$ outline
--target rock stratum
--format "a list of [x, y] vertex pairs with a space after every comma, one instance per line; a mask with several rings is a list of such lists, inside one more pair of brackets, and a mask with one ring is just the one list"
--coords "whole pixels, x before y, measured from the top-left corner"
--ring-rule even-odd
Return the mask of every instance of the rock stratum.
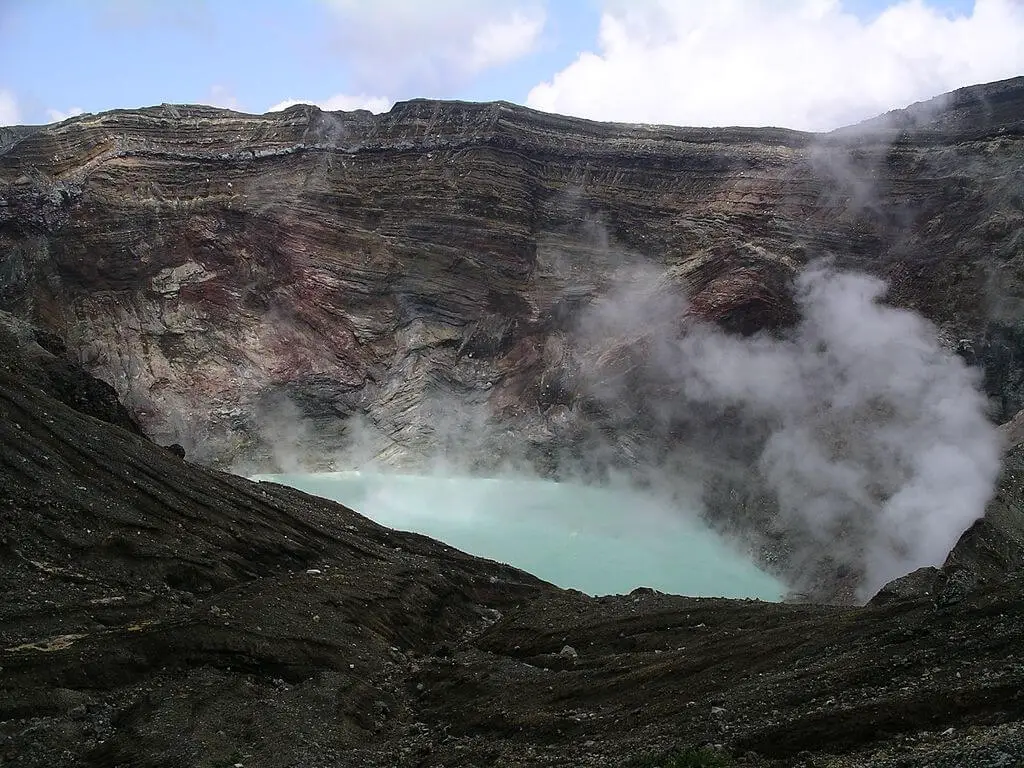
[[751, 546], [802, 590], [821, 598], [846, 600], [864, 576], [859, 558], [818, 557], [799, 533], [777, 524], [776, 502], [752, 467], [766, 440], [765, 427], [725, 408], [679, 407], [681, 387], [656, 364], [661, 345], [706, 322], [737, 336], [784, 332], [799, 320], [793, 280], [807, 264], [826, 257], [836, 268], [867, 272], [888, 282], [887, 302], [921, 313], [936, 325], [945, 344], [980, 371], [993, 422], [1004, 422], [1024, 406], [1024, 188], [1024, 78], [965, 89], [831, 134], [744, 128], [703, 129], [606, 124], [550, 115], [503, 103], [404, 102], [382, 115], [325, 112], [305, 105], [260, 117], [200, 106], [163, 106], [77, 117], [52, 126], [0, 129], [0, 307], [40, 327], [90, 373], [111, 385], [135, 422], [157, 443], [181, 445], [190, 459], [214, 467], [259, 470], [366, 462], [418, 466], [442, 456], [465, 469], [487, 471], [508, 463], [547, 474], [597, 474], [658, 464], [699, 477], [713, 524], [742, 531]]
[[[6, 129], [0, 134], [0, 308], [19, 314], [60, 337], [90, 372], [112, 385], [149, 437], [183, 445], [192, 459], [217, 466], [280, 467], [281, 448], [313, 461], [350, 448], [354, 423], [373, 435], [372, 456], [397, 464], [436, 452], [440, 429], [421, 406], [448, 398], [495, 426], [480, 441], [506, 456], [514, 451], [501, 437], [514, 428], [518, 453], [533, 465], [557, 466], [556, 452], [585, 441], [588, 427], [609, 422], [592, 384], [629, 373], [643, 356], [642, 334], [624, 326], [583, 344], [575, 333], [580, 316], [637, 269], [690, 298], [685, 313], [742, 334], [793, 324], [792, 277], [806, 262], [822, 257], [887, 279], [893, 304], [915, 309], [936, 323], [950, 343], [983, 367], [996, 423], [1024, 408], [1024, 370], [1021, 366], [1024, 79], [966, 89], [829, 135], [775, 129], [703, 129], [604, 124], [545, 114], [503, 103], [403, 102], [386, 114], [328, 113], [305, 105], [259, 117], [199, 106], [170, 106], [86, 115], [47, 127]], [[617, 428], [616, 452], [627, 454], [650, 436], [637, 424], [646, 391]]]
[[[629, 766], [987, 767], [1017, 765], [1024, 756], [1024, 662], [1020, 657], [1024, 631], [1020, 560], [1006, 560], [1009, 539], [980, 524], [966, 534], [943, 568], [911, 575], [862, 608], [675, 597], [641, 589], [629, 595], [595, 598], [553, 587], [515, 569], [466, 555], [425, 537], [388, 530], [339, 505], [273, 484], [259, 484], [192, 464], [141, 436], [118, 404], [113, 390], [63, 361], [46, 332], [0, 315], [0, 717], [0, 761], [9, 766], [409, 766]], [[994, 506], [1020, 517], [1024, 447], [1011, 448]]]

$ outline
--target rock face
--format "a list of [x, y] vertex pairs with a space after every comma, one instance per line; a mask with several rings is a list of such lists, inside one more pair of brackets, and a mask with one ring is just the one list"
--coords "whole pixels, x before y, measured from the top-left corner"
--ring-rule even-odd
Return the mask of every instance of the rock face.
[[17, 374], [23, 382], [35, 387], [72, 408], [140, 435], [142, 431], [133, 418], [119, 401], [112, 387], [86, 373], [69, 359], [69, 354], [61, 339], [53, 334], [45, 332], [5, 312], [0, 312], [0, 367]]
[[[181, 443], [202, 462], [270, 464], [285, 429], [268, 428], [267, 414], [302, 415], [311, 453], [320, 457], [341, 445], [354, 415], [380, 439], [373, 449], [386, 461], [437, 445], [437, 429], [415, 413], [422, 401], [449, 395], [516, 430], [534, 462], [566, 439], [566, 424], [592, 423], [584, 385], [608, 373], [590, 368], [573, 333], [575, 320], [629, 270], [642, 269], [691, 298], [688, 312], [743, 333], [793, 322], [789, 278], [806, 261], [824, 256], [889, 279], [891, 301], [921, 311], [984, 367], [998, 422], [1024, 407], [1020, 353], [1022, 225], [1021, 180], [1024, 79], [965, 90], [834, 134], [814, 135], [775, 129], [696, 129], [598, 124], [505, 105], [407, 101], [385, 115], [326, 113], [306, 106], [257, 117], [202, 107], [166, 106], [85, 116], [47, 128], [7, 130], [0, 148], [0, 307], [24, 315], [63, 338], [88, 369], [113, 386], [146, 431], [160, 442]], [[635, 339], [606, 339], [609, 352]], [[603, 351], [590, 340], [591, 362]]]
[[[257, 117], [204, 107], [168, 106], [84, 116], [49, 127], [0, 132], [0, 308], [29, 319], [63, 342], [87, 370], [110, 384], [147, 435], [206, 465], [270, 469], [337, 460], [418, 463], [442, 453], [486, 469], [507, 460], [549, 472], [641, 466], [677, 451], [707, 464], [708, 498], [715, 523], [756, 532], [749, 542], [790, 569], [791, 531], [774, 529], [775, 504], [747, 471], [755, 462], [766, 433], [725, 408], [663, 415], [679, 395], [678, 383], [655, 365], [661, 343], [709, 321], [736, 335], [785, 330], [797, 320], [792, 280], [806, 263], [827, 255], [840, 267], [867, 271], [889, 281], [889, 301], [922, 313], [938, 325], [948, 345], [981, 368], [996, 421], [1024, 406], [1022, 302], [1024, 78], [964, 90], [827, 136], [774, 129], [700, 129], [602, 124], [543, 114], [510, 105], [406, 101], [385, 115], [328, 113], [306, 106]], [[803, 581], [829, 580], [828, 589], [846, 595], [862, 576], [857, 566], [812, 558], [800, 565]]]
[[567, 766], [736, 765], [751, 766], [990, 766], [1018, 764], [1024, 753], [1020, 721], [1024, 715], [1020, 576], [970, 585], [954, 601], [913, 594], [877, 607], [844, 608], [672, 597], [647, 590], [601, 599], [558, 589], [517, 570], [468, 556], [424, 537], [390, 531], [341, 506], [272, 484], [258, 484], [190, 464], [133, 432], [92, 415], [108, 413], [107, 389], [67, 404], [40, 389], [49, 362], [23, 333], [0, 335], [0, 625], [0, 762], [17, 768], [128, 765], [177, 766]]

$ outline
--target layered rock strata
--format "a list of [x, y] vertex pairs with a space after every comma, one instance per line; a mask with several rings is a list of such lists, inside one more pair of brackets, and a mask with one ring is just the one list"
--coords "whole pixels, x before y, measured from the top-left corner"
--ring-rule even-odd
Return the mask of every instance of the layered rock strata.
[[[702, 129], [604, 124], [540, 113], [503, 103], [404, 102], [386, 114], [326, 113], [306, 105], [258, 117], [200, 106], [167, 106], [83, 116], [48, 127], [5, 129], [0, 134], [0, 307], [33, 320], [115, 390], [137, 423], [157, 442], [181, 444], [191, 459], [213, 465], [267, 469], [361, 461], [418, 464], [443, 454], [485, 470], [507, 461], [547, 472], [601, 473], [681, 456], [704, 463], [714, 521], [758, 532], [751, 543], [786, 557], [785, 530], [768, 538], [775, 512], [756, 478], [744, 472], [758, 452], [763, 428], [729, 413], [687, 409], [666, 418], [664, 405], [680, 398], [677, 383], [654, 364], [653, 350], [706, 320], [737, 334], [784, 329], [797, 320], [791, 281], [806, 263], [821, 257], [887, 279], [890, 302], [919, 311], [937, 324], [945, 341], [982, 371], [994, 420], [1003, 421], [1024, 405], [1021, 259], [1024, 255], [1024, 79], [966, 89], [829, 135], [773, 129]], [[679, 300], [651, 317], [632, 313], [635, 287]]]

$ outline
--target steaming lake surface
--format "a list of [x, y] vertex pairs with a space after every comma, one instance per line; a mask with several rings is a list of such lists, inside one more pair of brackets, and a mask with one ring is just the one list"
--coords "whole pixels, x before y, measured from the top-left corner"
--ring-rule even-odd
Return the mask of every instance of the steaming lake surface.
[[324, 473], [263, 474], [251, 479], [281, 483], [321, 497], [336, 500], [387, 527], [424, 534], [469, 553], [513, 565], [557, 585], [594, 595], [623, 593], [642, 585], [673, 594], [780, 600], [786, 589], [782, 583], [764, 572], [698, 521], [689, 519], [647, 494], [546, 481], [473, 478], [453, 478], [351, 471]]

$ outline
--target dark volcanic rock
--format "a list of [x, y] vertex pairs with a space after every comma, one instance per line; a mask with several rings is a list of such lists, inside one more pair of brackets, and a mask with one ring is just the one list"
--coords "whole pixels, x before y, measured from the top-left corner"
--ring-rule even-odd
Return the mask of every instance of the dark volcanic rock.
[[85, 373], [69, 355], [61, 338], [50, 332], [43, 331], [5, 312], [0, 311], [0, 369], [36, 387], [73, 409], [141, 435], [141, 430], [132, 416], [119, 401], [116, 393], [111, 386]]
[[140, 436], [69, 407], [21, 379], [37, 377], [32, 363], [0, 371], [0, 753], [4, 765], [32, 767], [131, 765], [190, 766], [591, 766], [664, 764], [659, 755], [702, 748], [726, 766], [1011, 766], [1024, 758], [1021, 578], [968, 586], [955, 602], [913, 597], [862, 609], [673, 597], [648, 590], [599, 599], [557, 589], [514, 569], [465, 555], [430, 539], [384, 529], [345, 508], [277, 485], [255, 483], [188, 464]]
[[933, 567], [923, 567], [890, 582], [884, 586], [879, 591], [869, 602], [872, 605], [884, 605], [902, 599], [907, 599], [913, 597], [925, 597], [933, 594], [941, 574], [940, 569]]

